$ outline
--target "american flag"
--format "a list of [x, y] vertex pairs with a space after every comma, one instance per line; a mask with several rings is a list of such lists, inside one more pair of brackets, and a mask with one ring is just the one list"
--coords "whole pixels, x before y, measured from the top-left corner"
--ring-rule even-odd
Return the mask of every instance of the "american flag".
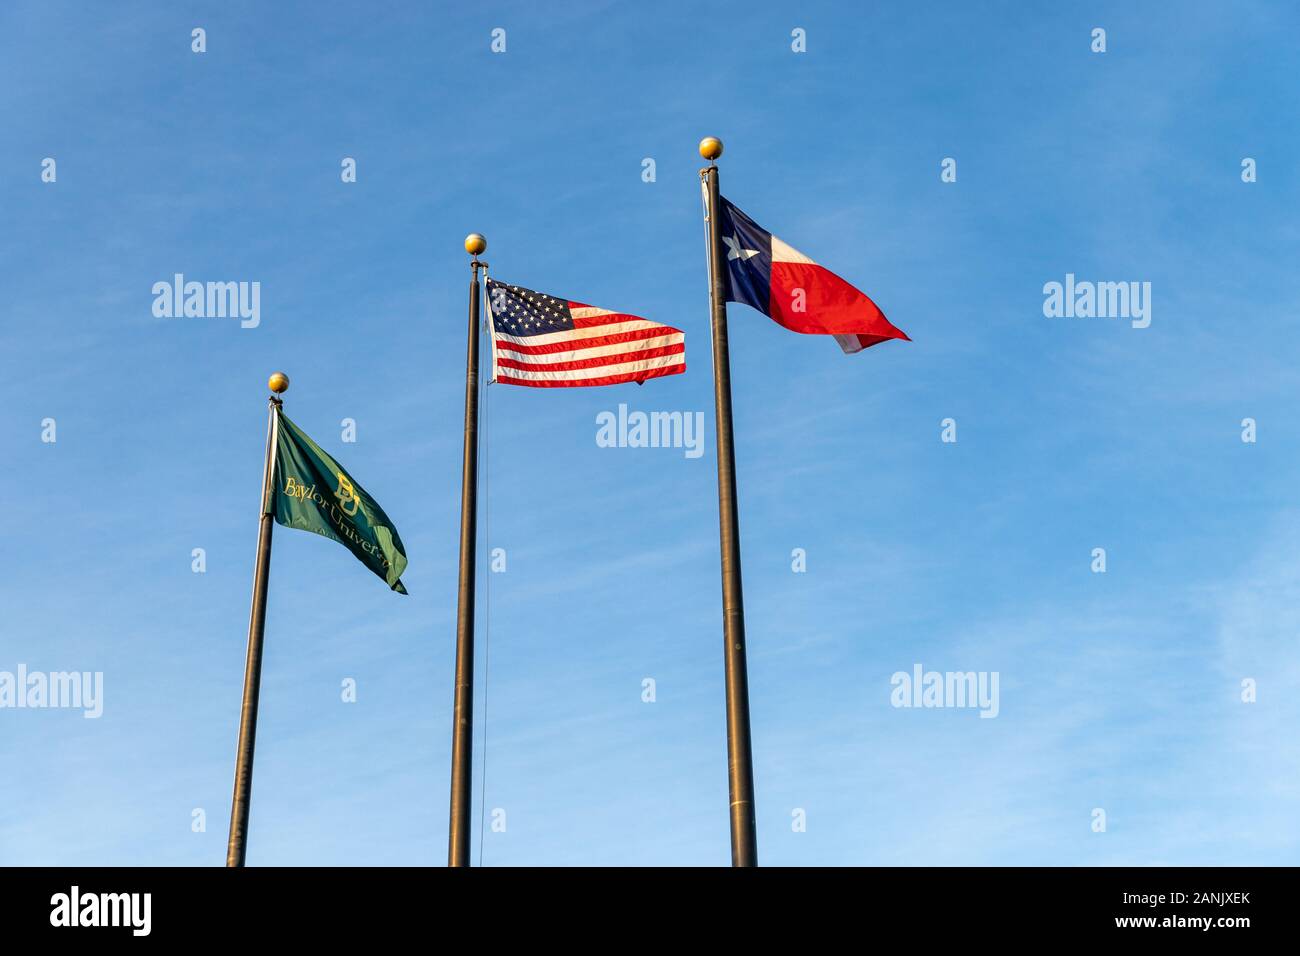
[[488, 279], [487, 292], [493, 319], [494, 378], [497, 382], [532, 387], [570, 387], [610, 385], [681, 373], [685, 370], [684, 333], [677, 329], [625, 313], [613, 312]]

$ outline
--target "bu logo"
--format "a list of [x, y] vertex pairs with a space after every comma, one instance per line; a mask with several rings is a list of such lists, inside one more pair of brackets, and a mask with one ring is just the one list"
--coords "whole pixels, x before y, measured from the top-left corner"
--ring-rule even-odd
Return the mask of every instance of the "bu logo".
[[339, 485], [335, 493], [343, 511], [350, 516], [356, 515], [361, 500], [349, 479], [341, 473], [338, 475]]

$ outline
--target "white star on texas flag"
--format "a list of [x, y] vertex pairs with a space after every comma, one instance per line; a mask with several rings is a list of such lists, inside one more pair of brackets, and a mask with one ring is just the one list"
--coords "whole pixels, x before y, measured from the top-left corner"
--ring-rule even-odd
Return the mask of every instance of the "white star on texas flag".
[[730, 237], [722, 236], [722, 241], [730, 248], [727, 256], [728, 260], [739, 259], [743, 261], [751, 257], [759, 254], [758, 250], [743, 249], [737, 237], [734, 235]]

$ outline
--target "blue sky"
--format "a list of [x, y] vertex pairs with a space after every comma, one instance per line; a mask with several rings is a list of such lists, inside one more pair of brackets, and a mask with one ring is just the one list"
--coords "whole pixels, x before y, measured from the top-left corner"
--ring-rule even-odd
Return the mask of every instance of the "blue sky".
[[[830, 340], [794, 335], [740, 305], [730, 311], [760, 857], [764, 864], [1293, 864], [1299, 861], [1300, 571], [1297, 279], [1295, 13], [1284, 4], [1080, 5], [1029, 12], [1022, 4], [501, 4], [83, 4], [43, 1], [2, 10], [0, 430], [7, 506], [0, 528], [0, 670], [103, 671], [105, 713], [0, 709], [0, 758], [10, 770], [0, 811], [0, 864], [220, 864], [224, 858], [254, 548], [268, 372], [289, 372], [285, 410], [381, 502], [406, 541], [410, 597], [394, 596], [341, 546], [282, 528], [275, 537], [248, 861], [252, 864], [440, 864], [445, 858], [467, 273], [462, 236], [483, 231], [497, 279], [664, 321], [687, 331], [687, 374], [637, 388], [488, 390], [484, 540], [507, 551], [507, 572], [482, 576], [480, 607], [491, 615], [486, 802], [508, 822], [483, 845], [484, 864], [725, 864], [729, 858], [710, 358], [696, 141], [723, 137], [722, 191], [764, 227], [866, 290], [912, 339], [844, 357]], [[596, 415], [618, 407], [706, 412], [708, 452], [596, 447]], [[196, 280], [261, 282], [261, 323], [153, 317], [151, 286], [179, 272]], [[1000, 711], [892, 708], [890, 675], [919, 663], [929, 670], [999, 672]], [[1152, 324], [1043, 316], [1043, 283], [1079, 279], [1152, 283]], [[207, 29], [207, 53], [190, 52], [192, 28]], [[342, 158], [357, 159], [357, 183], [340, 182]], [[1090, 52], [1092, 28], [1107, 29], [1107, 52]], [[1241, 182], [1242, 158], [1257, 160], [1258, 182]], [[957, 182], [940, 182], [943, 158], [957, 159]], [[791, 572], [791, 549], [806, 549], [807, 573]], [[341, 419], [357, 421], [356, 444], [340, 441]], [[343, 679], [357, 680], [357, 703], [339, 700]], [[940, 442], [942, 419], [957, 421], [957, 442]], [[43, 158], [57, 160], [57, 182], [41, 182]], [[792, 29], [806, 30], [807, 53], [791, 52]], [[1242, 679], [1257, 681], [1257, 702], [1241, 702]]]

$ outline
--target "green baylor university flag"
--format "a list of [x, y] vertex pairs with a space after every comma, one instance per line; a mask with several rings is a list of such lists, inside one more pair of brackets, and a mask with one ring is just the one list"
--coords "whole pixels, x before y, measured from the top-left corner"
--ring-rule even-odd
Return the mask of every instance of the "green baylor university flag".
[[342, 543], [361, 561], [398, 593], [408, 594], [399, 577], [408, 564], [400, 537], [384, 511], [346, 471], [280, 410], [276, 415], [277, 429], [274, 466], [273, 512], [276, 522], [287, 527], [310, 531]]

